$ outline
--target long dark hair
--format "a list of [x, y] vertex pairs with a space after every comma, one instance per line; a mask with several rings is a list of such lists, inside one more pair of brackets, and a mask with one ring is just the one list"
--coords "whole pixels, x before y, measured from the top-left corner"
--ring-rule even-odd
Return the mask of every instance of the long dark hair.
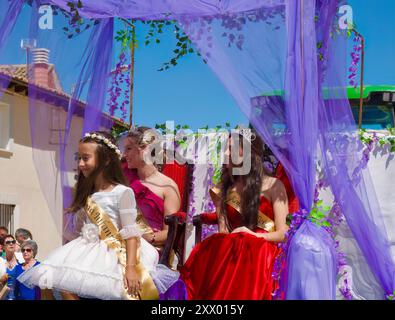
[[[97, 166], [94, 170], [88, 177], [84, 177], [83, 172], [79, 172], [77, 181], [74, 192], [74, 198], [70, 209], [74, 212], [84, 207], [87, 199], [90, 195], [94, 193], [95, 181], [99, 174], [102, 173], [104, 180], [112, 184], [120, 184], [127, 185], [127, 181], [123, 174], [119, 157], [117, 153], [102, 141], [91, 137], [85, 137], [80, 140], [80, 143], [97, 143], [96, 154], [95, 153]], [[114, 137], [109, 133], [103, 131], [91, 132], [108, 139], [112, 144], [116, 144]]]
[[[243, 186], [241, 198], [241, 212], [243, 219], [243, 225], [252, 230], [256, 228], [258, 213], [260, 202], [260, 197], [262, 185], [262, 180], [264, 175], [269, 175], [266, 171], [263, 165], [264, 146], [263, 142], [254, 129], [251, 129], [251, 141], [244, 139], [242, 135], [237, 133], [239, 137], [239, 147], [243, 148], [244, 143], [250, 143], [251, 147], [251, 153], [249, 154], [244, 153], [244, 161], [251, 161], [251, 168], [249, 173], [245, 175], [234, 176], [229, 168], [225, 166], [222, 167], [221, 180], [221, 210], [220, 214], [224, 217], [227, 227], [230, 231], [232, 229], [227, 218], [226, 211], [226, 201], [228, 192], [238, 179], [240, 179]], [[232, 133], [231, 137], [235, 137]]]

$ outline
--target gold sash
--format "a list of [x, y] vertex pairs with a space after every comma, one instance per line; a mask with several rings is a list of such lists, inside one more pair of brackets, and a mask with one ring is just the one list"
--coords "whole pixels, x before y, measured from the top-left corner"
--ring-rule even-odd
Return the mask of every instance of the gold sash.
[[[272, 220], [267, 216], [259, 210], [258, 212], [257, 227], [258, 227], [269, 232], [271, 232], [275, 231], [275, 228], [274, 221]], [[239, 195], [236, 191], [232, 190], [230, 190], [227, 197], [226, 204], [230, 205], [233, 208], [241, 215], [241, 200]], [[221, 190], [217, 187], [213, 187], [213, 188], [208, 191], [210, 191], [210, 195], [213, 201], [215, 202], [219, 200], [221, 195]]]
[[[100, 239], [104, 241], [108, 247], [116, 252], [119, 262], [126, 269], [126, 242], [120, 235], [117, 229], [109, 217], [100, 206], [89, 197], [84, 208], [88, 216], [93, 223], [98, 226]], [[127, 289], [124, 290], [128, 300], [159, 300], [159, 293], [151, 277], [148, 272], [140, 262], [140, 243], [138, 242], [136, 270], [141, 281], [141, 285], [142, 289], [139, 293], [139, 299], [127, 293]]]

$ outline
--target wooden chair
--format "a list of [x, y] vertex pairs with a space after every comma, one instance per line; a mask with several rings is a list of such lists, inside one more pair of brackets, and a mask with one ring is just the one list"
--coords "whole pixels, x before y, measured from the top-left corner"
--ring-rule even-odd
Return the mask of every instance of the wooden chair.
[[179, 270], [182, 266], [184, 261], [185, 239], [186, 221], [189, 203], [189, 196], [191, 192], [192, 186], [193, 165], [188, 163], [180, 164], [175, 161], [171, 164], [164, 164], [161, 169], [161, 172], [175, 181], [179, 189], [181, 197], [181, 204], [180, 211], [170, 215], [165, 216], [164, 223], [169, 226], [167, 239], [160, 257], [159, 263], [166, 265], [170, 268], [171, 252], [173, 249], [178, 259], [177, 267]]
[[[287, 193], [289, 208], [289, 213], [291, 214], [299, 209], [299, 201], [295, 194], [293, 190], [290, 182], [287, 176], [284, 168], [281, 163], [277, 167], [275, 173], [276, 178], [280, 179], [284, 184]], [[195, 227], [195, 244], [201, 242], [202, 238], [202, 225], [214, 225], [218, 223], [216, 211], [211, 213], [202, 213], [193, 217], [193, 224]]]

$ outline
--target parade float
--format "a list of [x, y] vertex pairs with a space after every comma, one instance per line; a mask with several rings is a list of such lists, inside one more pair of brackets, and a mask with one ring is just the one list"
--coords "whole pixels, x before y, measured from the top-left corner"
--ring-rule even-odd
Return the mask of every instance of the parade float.
[[[77, 137], [98, 128], [112, 128], [115, 109], [119, 108], [124, 117], [127, 103], [116, 103], [119, 97], [129, 97], [132, 81], [131, 67], [126, 68], [128, 75], [124, 76], [122, 65], [131, 65], [135, 25], [140, 22], [155, 21], [154, 26], [171, 24], [182, 34], [179, 38], [181, 56], [192, 46], [221, 81], [285, 170], [300, 204], [298, 211], [292, 213], [287, 241], [281, 245], [283, 250], [273, 275], [282, 284], [274, 296], [279, 299], [394, 299], [395, 267], [392, 230], [393, 212], [389, 196], [393, 163], [393, 131], [384, 134], [368, 131], [359, 132], [347, 91], [348, 71], [346, 50], [350, 26], [340, 23], [339, 9], [346, 2], [334, 0], [320, 0], [196, 1], [106, 1], [90, 0], [78, 1], [56, 0], [1, 0], [0, 51], [8, 50], [23, 37], [27, 58], [29, 121], [34, 159], [42, 187], [52, 213], [58, 219], [61, 213], [48, 195], [58, 186], [62, 187], [62, 205], [67, 208], [70, 200], [70, 176], [73, 172]], [[48, 63], [31, 59], [36, 47], [50, 50], [53, 64], [57, 66], [60, 82], [74, 84], [71, 94], [56, 104], [62, 108], [63, 116], [58, 118], [58, 128], [49, 128], [55, 132], [56, 150], [52, 163], [57, 173], [52, 178], [45, 163], [49, 132], [42, 119], [50, 119], [52, 110], [39, 104], [44, 95], [47, 102], [58, 99], [53, 93], [43, 92], [39, 82]], [[205, 167], [195, 175], [196, 183], [189, 215], [209, 210], [210, 205], [202, 200], [207, 198], [208, 179], [202, 177], [214, 175], [216, 168]], [[390, 122], [381, 119], [379, 123], [387, 122], [393, 126], [393, 90], [383, 90], [382, 98], [386, 108], [377, 108], [379, 112], [392, 115]], [[56, 11], [54, 29], [42, 28], [40, 9], [43, 5]], [[1, 91], [5, 92], [14, 78], [10, 73], [1, 75]], [[25, 25], [23, 35], [13, 33], [15, 26]], [[114, 54], [120, 58], [114, 73], [112, 59]], [[76, 114], [83, 121], [81, 126], [76, 125]], [[358, 45], [352, 61], [358, 60]], [[274, 92], [278, 94], [261, 96], [263, 92]], [[177, 63], [172, 59], [164, 68]], [[125, 28], [118, 30], [120, 20]], [[366, 98], [374, 98], [370, 91]]]

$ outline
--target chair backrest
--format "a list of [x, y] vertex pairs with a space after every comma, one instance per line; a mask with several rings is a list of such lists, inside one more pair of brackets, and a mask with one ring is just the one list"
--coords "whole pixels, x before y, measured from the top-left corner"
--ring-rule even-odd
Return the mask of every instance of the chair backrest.
[[168, 177], [174, 180], [178, 187], [180, 194], [181, 198], [181, 202], [180, 211], [187, 212], [189, 200], [188, 197], [190, 193], [191, 189], [192, 166], [187, 163], [183, 164], [179, 164], [175, 160], [174, 163], [163, 164], [161, 172]]
[[282, 181], [285, 187], [287, 193], [289, 210], [289, 214], [291, 214], [299, 210], [300, 205], [297, 197], [295, 194], [290, 181], [282, 164], [280, 163], [279, 163], [276, 169], [275, 173], [275, 177]]
[[[161, 172], [170, 178], [174, 180], [177, 185], [178, 186], [181, 198], [181, 205], [179, 211], [187, 213], [189, 204], [189, 196], [191, 192], [192, 186], [192, 177], [194, 165], [188, 163], [180, 164], [174, 160], [174, 163], [167, 163], [162, 165]], [[176, 234], [174, 235], [174, 242], [172, 248], [177, 256], [178, 258], [178, 269], [180, 269], [184, 263], [185, 245], [185, 239], [186, 223], [178, 225], [176, 229]], [[169, 234], [168, 237], [172, 238], [173, 236]]]

